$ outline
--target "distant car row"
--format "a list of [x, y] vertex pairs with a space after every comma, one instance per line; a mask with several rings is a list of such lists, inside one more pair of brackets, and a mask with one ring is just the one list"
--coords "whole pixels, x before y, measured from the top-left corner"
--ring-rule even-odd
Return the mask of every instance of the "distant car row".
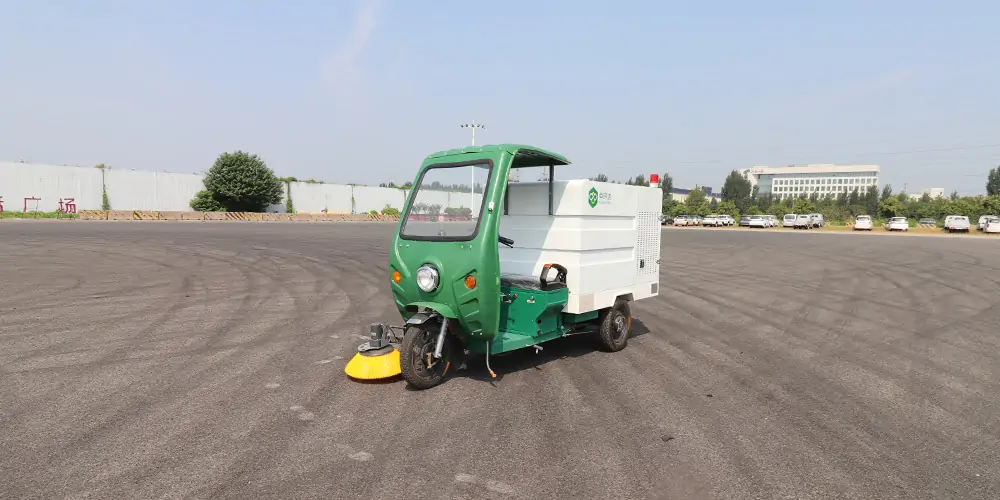
[[[737, 225], [745, 227], [760, 227], [765, 228], [778, 226], [778, 218], [772, 215], [742, 215], [737, 223], [732, 216], [711, 214], [703, 217], [699, 215], [680, 215], [674, 218], [663, 216], [662, 223], [677, 226], [708, 226], [712, 227]], [[822, 214], [814, 213], [810, 214], [785, 214], [780, 225], [799, 229], [810, 229], [825, 226], [825, 220]], [[948, 232], [970, 232], [971, 224], [967, 216], [952, 215], [945, 218], [944, 227]], [[988, 233], [1000, 233], [1000, 217], [992, 215], [985, 215], [979, 218], [978, 230]], [[886, 222], [884, 228], [889, 231], [909, 231], [909, 221], [908, 217], [891, 217]], [[854, 220], [853, 229], [870, 231], [874, 230], [874, 219], [868, 215], [859, 215]], [[933, 218], [921, 218], [918, 224], [937, 224]]]
[[[950, 215], [945, 218], [944, 225], [944, 229], [951, 233], [958, 232], [969, 232], [971, 228], [971, 224], [968, 216], [954, 215]], [[1000, 217], [996, 216], [989, 215], [980, 217], [979, 230], [987, 233], [1000, 233]], [[889, 231], [908, 231], [909, 227], [909, 219], [905, 217], [890, 217], [885, 224], [885, 229]], [[872, 230], [873, 223], [871, 217], [863, 214], [855, 219], [854, 230]], [[935, 219], [919, 219], [919, 224], [936, 224]]]
[[818, 213], [813, 213], [809, 214], [787, 214], [783, 217], [782, 222], [783, 227], [791, 227], [797, 229], [811, 229], [825, 226], [825, 219], [823, 215]]

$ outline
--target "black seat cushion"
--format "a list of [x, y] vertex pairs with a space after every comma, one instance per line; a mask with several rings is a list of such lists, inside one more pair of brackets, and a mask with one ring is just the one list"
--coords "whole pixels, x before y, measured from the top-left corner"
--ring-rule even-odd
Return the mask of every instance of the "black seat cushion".
[[528, 290], [547, 291], [566, 288], [565, 283], [553, 282], [547, 283], [545, 287], [543, 288], [539, 278], [531, 276], [516, 274], [502, 273], [500, 277], [501, 287], [507, 287]]

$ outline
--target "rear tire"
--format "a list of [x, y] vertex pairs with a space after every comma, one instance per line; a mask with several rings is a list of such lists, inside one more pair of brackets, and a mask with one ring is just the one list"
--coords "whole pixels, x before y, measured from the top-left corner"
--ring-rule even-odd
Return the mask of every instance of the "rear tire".
[[[433, 354], [440, 326], [436, 321], [428, 324], [411, 326], [406, 329], [400, 348], [400, 364], [401, 372], [405, 380], [415, 388], [421, 390], [432, 388], [440, 384], [449, 370], [453, 357], [454, 342], [448, 334], [443, 347], [441, 359], [433, 359]], [[427, 357], [430, 353], [432, 365], [428, 368]], [[432, 325], [438, 328], [427, 328]]]
[[619, 298], [612, 307], [603, 311], [600, 317], [600, 328], [598, 335], [600, 341], [601, 349], [608, 352], [616, 352], [622, 350], [627, 346], [629, 337], [631, 333], [631, 314], [629, 302], [623, 298]]

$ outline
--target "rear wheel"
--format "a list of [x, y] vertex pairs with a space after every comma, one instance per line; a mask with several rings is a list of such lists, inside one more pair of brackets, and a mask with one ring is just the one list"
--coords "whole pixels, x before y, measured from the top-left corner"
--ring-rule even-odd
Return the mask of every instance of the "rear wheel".
[[441, 358], [436, 360], [433, 356], [440, 325], [435, 322], [428, 325], [411, 326], [407, 328], [402, 341], [400, 351], [400, 367], [404, 379], [417, 389], [428, 389], [440, 384], [448, 371], [454, 354], [454, 342], [450, 335], [445, 340]]
[[600, 320], [600, 329], [598, 333], [602, 350], [610, 352], [615, 352], [624, 349], [627, 345], [629, 336], [631, 332], [631, 315], [629, 301], [620, 297], [612, 307], [602, 312]]

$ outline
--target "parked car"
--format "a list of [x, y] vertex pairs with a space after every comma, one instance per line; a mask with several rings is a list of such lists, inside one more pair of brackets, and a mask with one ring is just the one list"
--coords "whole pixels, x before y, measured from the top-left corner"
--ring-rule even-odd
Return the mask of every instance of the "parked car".
[[782, 223], [783, 227], [794, 227], [797, 215], [795, 214], [786, 214], [783, 218]]
[[865, 215], [860, 215], [855, 218], [853, 229], [856, 230], [862, 230], [873, 231], [873, 221], [871, 216]]
[[722, 225], [718, 215], [711, 214], [702, 219], [701, 224], [704, 226], [709, 226], [716, 227]]
[[963, 232], [969, 232], [971, 227], [970, 219], [966, 216], [954, 215], [950, 215], [945, 218], [944, 228], [951, 233], [958, 231]]
[[918, 224], [925, 225], [936, 225], [936, 219], [932, 218], [923, 218], [919, 219]]
[[749, 226], [751, 227], [767, 227], [769, 224], [764, 215], [750, 215]]
[[673, 225], [674, 221], [674, 217], [667, 215], [663, 215], [661, 218], [661, 225]]
[[739, 220], [738, 225], [741, 226], [749, 227], [750, 225], [750, 216], [748, 215], [742, 215]]
[[977, 229], [981, 231], [984, 231], [986, 221], [993, 217], [997, 217], [994, 215], [983, 215], [979, 217]]
[[996, 216], [989, 216], [991, 217], [984, 222], [984, 226], [983, 233], [1000, 233], [1000, 217]]
[[823, 215], [818, 213], [811, 214], [813, 227], [821, 227], [825, 225], [825, 219]]
[[797, 229], [808, 229], [812, 228], [812, 218], [810, 214], [797, 214], [793, 227]]
[[886, 226], [886, 230], [891, 231], [897, 230], [904, 231], [908, 231], [909, 227], [909, 223], [907, 217], [892, 217], [887, 221]]
[[772, 215], [766, 215], [765, 217], [768, 219], [769, 223], [769, 227], [777, 227], [778, 225], [778, 221], [776, 216]]
[[719, 219], [722, 223], [722, 225], [727, 226], [731, 226], [735, 224], [735, 222], [734, 218], [730, 215], [726, 214], [723, 214], [718, 216]]

